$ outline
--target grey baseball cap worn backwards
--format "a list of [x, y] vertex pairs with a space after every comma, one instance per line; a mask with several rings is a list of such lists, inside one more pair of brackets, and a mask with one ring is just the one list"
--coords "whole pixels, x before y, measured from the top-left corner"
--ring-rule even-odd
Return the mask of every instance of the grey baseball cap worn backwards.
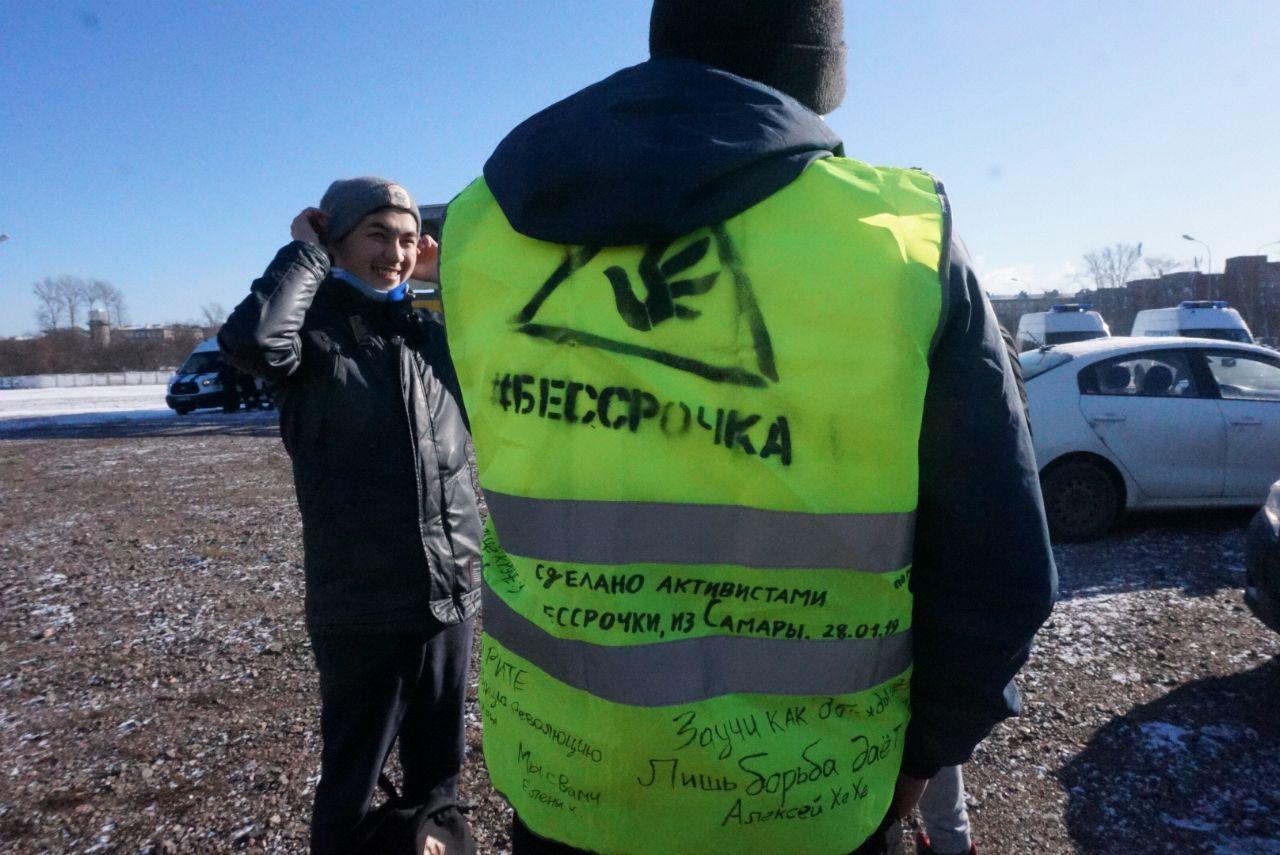
[[334, 181], [322, 197], [319, 208], [328, 215], [324, 237], [326, 243], [331, 244], [339, 240], [354, 228], [364, 217], [373, 212], [388, 207], [400, 209], [412, 214], [420, 232], [421, 222], [419, 210], [410, 193], [402, 186], [382, 178], [367, 176]]

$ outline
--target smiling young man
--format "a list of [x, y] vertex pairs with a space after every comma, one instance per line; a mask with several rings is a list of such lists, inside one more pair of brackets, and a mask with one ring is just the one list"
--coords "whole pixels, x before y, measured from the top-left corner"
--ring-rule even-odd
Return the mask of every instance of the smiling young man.
[[463, 707], [480, 566], [480, 523], [466, 451], [467, 429], [442, 327], [437, 319], [414, 312], [408, 292], [410, 274], [433, 279], [438, 246], [430, 237], [420, 237], [419, 211], [406, 189], [379, 178], [334, 181], [317, 208], [306, 208], [291, 224], [292, 242], [281, 249], [218, 334], [227, 361], [277, 385], [282, 439], [290, 456], [303, 527], [307, 625], [320, 678], [322, 765], [312, 819], [312, 853], [352, 852], [388, 750], [398, 735], [405, 797], [432, 813], [452, 806], [463, 757]]

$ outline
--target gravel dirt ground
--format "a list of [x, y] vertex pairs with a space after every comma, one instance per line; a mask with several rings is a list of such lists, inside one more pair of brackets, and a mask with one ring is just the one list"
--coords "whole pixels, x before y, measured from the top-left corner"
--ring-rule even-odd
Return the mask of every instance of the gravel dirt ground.
[[[20, 853], [304, 852], [319, 755], [315, 674], [301, 618], [300, 530], [288, 466], [268, 413], [167, 420], [0, 427], [0, 851]], [[1280, 643], [1241, 604], [1245, 512], [1135, 516], [1105, 541], [1057, 549], [1063, 597], [1022, 677], [1026, 714], [998, 728], [966, 768], [977, 840], [984, 852], [1280, 852]], [[507, 811], [485, 782], [473, 688], [468, 704], [470, 759], [462, 788], [483, 853], [505, 852]]]

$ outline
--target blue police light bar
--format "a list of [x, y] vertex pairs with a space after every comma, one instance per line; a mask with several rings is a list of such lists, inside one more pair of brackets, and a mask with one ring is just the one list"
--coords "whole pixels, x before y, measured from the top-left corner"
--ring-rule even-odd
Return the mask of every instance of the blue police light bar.
[[1093, 304], [1085, 303], [1071, 303], [1067, 304], [1055, 304], [1050, 307], [1050, 311], [1059, 313], [1070, 312], [1086, 312], [1093, 309]]
[[1206, 309], [1211, 308], [1224, 309], [1229, 308], [1229, 303], [1225, 300], [1203, 300], [1199, 301], [1193, 300], [1180, 301], [1179, 308], [1188, 309]]

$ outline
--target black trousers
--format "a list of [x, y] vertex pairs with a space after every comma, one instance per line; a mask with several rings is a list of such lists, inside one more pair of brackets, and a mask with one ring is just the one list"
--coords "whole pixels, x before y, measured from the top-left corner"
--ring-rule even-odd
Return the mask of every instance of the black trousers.
[[[518, 817], [514, 815], [511, 829], [512, 845], [512, 855], [591, 855], [586, 851], [544, 838], [531, 831]], [[902, 842], [901, 825], [897, 820], [886, 818], [878, 830], [849, 855], [897, 855], [904, 851]]]
[[336, 855], [347, 851], [355, 828], [368, 811], [380, 771], [394, 741], [399, 737], [399, 756], [404, 775], [402, 795], [423, 803], [434, 797], [455, 798], [464, 755], [464, 703], [473, 629], [473, 620], [425, 634], [361, 636], [315, 636], [310, 640], [320, 677], [322, 754], [321, 777], [316, 789], [311, 828], [312, 855]]

